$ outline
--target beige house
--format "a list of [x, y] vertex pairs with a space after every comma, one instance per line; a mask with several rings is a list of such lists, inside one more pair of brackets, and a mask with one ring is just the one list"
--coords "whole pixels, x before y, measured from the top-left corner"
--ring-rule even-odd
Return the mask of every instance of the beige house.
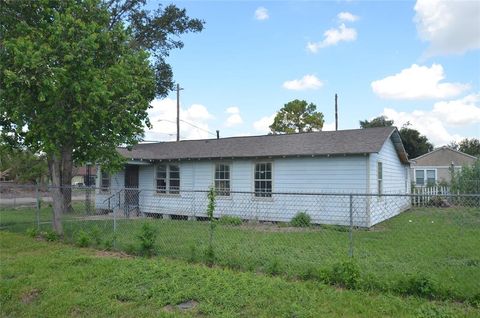
[[442, 146], [426, 154], [410, 160], [411, 164], [411, 178], [415, 183], [416, 187], [420, 187], [445, 182], [449, 183], [451, 180], [451, 168], [458, 170], [462, 168], [462, 166], [471, 165], [477, 160], [477, 158], [468, 154], [455, 150], [446, 146]]

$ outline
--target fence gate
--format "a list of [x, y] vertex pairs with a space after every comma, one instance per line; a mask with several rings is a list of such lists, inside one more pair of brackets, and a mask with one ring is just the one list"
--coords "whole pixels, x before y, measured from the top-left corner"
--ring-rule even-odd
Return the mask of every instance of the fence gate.
[[125, 170], [125, 182], [124, 211], [127, 217], [133, 211], [137, 216], [140, 212], [139, 207], [139, 189], [138, 191], [139, 183], [139, 165], [126, 165]]

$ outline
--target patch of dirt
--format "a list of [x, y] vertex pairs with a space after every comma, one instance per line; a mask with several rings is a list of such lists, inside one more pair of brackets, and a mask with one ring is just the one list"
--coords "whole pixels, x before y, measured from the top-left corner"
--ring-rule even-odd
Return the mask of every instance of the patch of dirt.
[[29, 291], [22, 294], [21, 299], [22, 303], [25, 304], [29, 304], [33, 302], [39, 297], [41, 292], [40, 291], [39, 289], [33, 289]]
[[121, 252], [116, 252], [103, 250], [101, 251], [96, 251], [95, 254], [96, 257], [112, 258], [129, 259], [133, 259], [134, 257], [134, 256]]
[[163, 307], [163, 310], [167, 312], [174, 312], [178, 310], [183, 311], [191, 310], [197, 307], [199, 303], [197, 301], [193, 300], [189, 300], [182, 303], [175, 305], [167, 305]]

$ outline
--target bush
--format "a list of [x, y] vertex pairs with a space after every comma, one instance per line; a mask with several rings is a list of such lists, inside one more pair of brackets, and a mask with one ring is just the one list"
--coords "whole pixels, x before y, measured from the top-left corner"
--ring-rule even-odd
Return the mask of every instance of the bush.
[[311, 217], [305, 212], [298, 212], [292, 219], [290, 223], [291, 223], [292, 226], [297, 227], [306, 227], [310, 226], [311, 222]]
[[87, 247], [90, 245], [91, 241], [89, 236], [88, 233], [82, 230], [78, 232], [76, 236], [76, 244], [80, 247]]
[[218, 223], [224, 225], [229, 225], [238, 226], [242, 224], [243, 222], [241, 218], [235, 216], [231, 216], [226, 215], [219, 217]]
[[140, 232], [137, 236], [140, 242], [140, 253], [145, 256], [152, 256], [156, 254], [155, 247], [155, 245], [157, 237], [157, 231], [150, 223], [144, 222], [140, 230]]
[[335, 263], [333, 267], [329, 279], [330, 283], [336, 285], [350, 289], [354, 289], [358, 287], [360, 280], [360, 270], [358, 264], [353, 260], [348, 260], [336, 264]]
[[419, 275], [414, 275], [407, 279], [400, 282], [399, 291], [402, 293], [409, 295], [424, 297], [430, 298], [434, 298], [436, 291], [435, 285], [431, 278], [423, 274], [417, 274]]

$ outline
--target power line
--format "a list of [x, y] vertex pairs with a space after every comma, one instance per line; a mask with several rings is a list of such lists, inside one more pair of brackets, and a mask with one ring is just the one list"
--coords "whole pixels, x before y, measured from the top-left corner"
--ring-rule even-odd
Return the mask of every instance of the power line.
[[[217, 134], [210, 131], [200, 127], [196, 125], [181, 119], [178, 121], [180, 121], [193, 127], [197, 129], [201, 130], [210, 134], [214, 136]], [[176, 122], [171, 120], [165, 119], [160, 119], [156, 122], [165, 121], [172, 123], [174, 123]]]

